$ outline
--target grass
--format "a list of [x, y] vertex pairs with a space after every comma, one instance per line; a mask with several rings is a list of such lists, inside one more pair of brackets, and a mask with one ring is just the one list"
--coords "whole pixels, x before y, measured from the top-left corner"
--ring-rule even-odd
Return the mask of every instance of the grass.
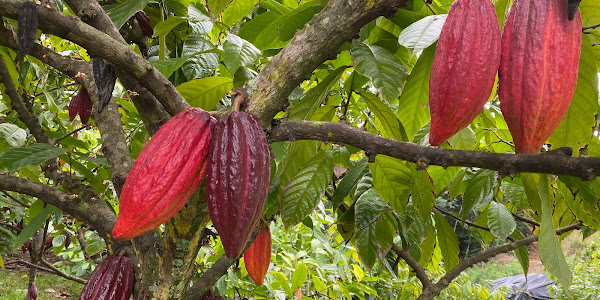
[[499, 278], [521, 274], [523, 273], [523, 269], [516, 259], [511, 262], [507, 264], [501, 264], [497, 261], [493, 260], [487, 263], [479, 264], [465, 271], [473, 284], [479, 284], [485, 281], [491, 281]]
[[[40, 272], [37, 275], [36, 285], [38, 289], [38, 300], [67, 299], [78, 299], [79, 295], [83, 286], [82, 284], [67, 280], [59, 276]], [[4, 269], [0, 269], [0, 300], [21, 300], [25, 298], [28, 285], [28, 280], [26, 272], [13, 271]], [[47, 292], [46, 289], [51, 289], [56, 292]], [[71, 295], [64, 297], [64, 293]]]

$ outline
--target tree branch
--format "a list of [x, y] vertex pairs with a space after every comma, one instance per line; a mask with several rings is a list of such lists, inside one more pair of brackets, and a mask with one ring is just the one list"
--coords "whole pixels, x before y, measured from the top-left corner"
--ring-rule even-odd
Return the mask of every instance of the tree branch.
[[[432, 299], [440, 294], [440, 292], [444, 289], [457, 277], [465, 270], [479, 263], [487, 261], [501, 253], [505, 253], [530, 244], [538, 240], [538, 235], [533, 235], [526, 238], [513, 242], [508, 243], [508, 244], [491, 248], [486, 251], [470, 257], [460, 262], [456, 267], [449, 271], [437, 282], [428, 288], [424, 288], [422, 294], [416, 299], [419, 300]], [[558, 235], [578, 229], [582, 228], [582, 223], [580, 222], [575, 224], [569, 225], [555, 230], [556, 234]]]
[[69, 195], [47, 185], [7, 175], [0, 175], [0, 189], [12, 191], [36, 197], [49, 204], [54, 205], [70, 215], [91, 226], [103, 236], [110, 234], [116, 220], [116, 217], [110, 208], [100, 199], [92, 199], [89, 201], [82, 201], [75, 195]]
[[74, 281], [83, 284], [85, 284], [87, 281], [81, 278], [67, 274], [55, 267], [45, 260], [40, 255], [40, 257], [39, 261], [45, 266], [56, 274], [66, 279]]
[[270, 61], [254, 80], [247, 85], [252, 95], [248, 111], [258, 116], [264, 128], [270, 128], [272, 119], [286, 105], [288, 95], [303, 81], [308, 78], [316, 68], [328, 59], [334, 59], [339, 52], [339, 47], [344, 43], [352, 40], [364, 25], [382, 15], [394, 15], [399, 7], [406, 4], [407, 0], [384, 0], [362, 1], [332, 0], [297, 33], [287, 46]]
[[438, 165], [444, 167], [456, 166], [463, 167], [473, 167], [499, 171], [499, 176], [512, 175], [518, 172], [545, 173], [549, 174], [575, 176], [590, 181], [600, 174], [600, 157], [574, 157], [552, 154], [540, 154], [536, 155], [497, 153], [478, 151], [453, 150], [430, 147], [424, 147], [416, 144], [384, 138], [341, 123], [326, 122], [294, 121], [283, 123], [274, 127], [268, 138], [269, 142], [301, 140], [317, 140], [355, 146], [369, 153], [386, 155], [407, 161], [429, 165]]
[[392, 250], [406, 262], [411, 268], [415, 273], [416, 277], [419, 279], [422, 284], [424, 289], [429, 288], [433, 286], [433, 284], [427, 275], [424, 269], [420, 266], [419, 262], [414, 259], [407, 250], [402, 250], [398, 245], [394, 244], [392, 246]]
[[[103, 58], [125, 72], [131, 75], [143, 86], [155, 95], [165, 109], [172, 115], [185, 109], [190, 106], [177, 91], [171, 82], [167, 79], [149, 62], [139, 55], [129, 46], [118, 41], [90, 26], [75, 17], [64, 14], [53, 9], [37, 5], [39, 24], [39, 29], [46, 33], [50, 33], [78, 44], [87, 49], [92, 56]], [[0, 15], [8, 18], [17, 19], [24, 1], [18, 0], [0, 0]]]

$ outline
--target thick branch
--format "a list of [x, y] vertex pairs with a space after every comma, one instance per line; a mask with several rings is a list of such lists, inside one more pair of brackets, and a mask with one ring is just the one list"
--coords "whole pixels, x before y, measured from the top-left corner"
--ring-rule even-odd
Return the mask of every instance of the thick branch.
[[98, 199], [94, 199], [87, 201], [82, 201], [75, 195], [69, 195], [42, 183], [33, 182], [28, 180], [7, 175], [0, 175], [0, 189], [12, 191], [36, 197], [47, 203], [55, 206], [81, 221], [93, 227], [103, 236], [111, 233], [116, 217], [104, 201]]
[[273, 117], [286, 105], [288, 96], [301, 82], [310, 77], [313, 71], [326, 60], [335, 58], [342, 44], [353, 39], [362, 27], [369, 22], [380, 16], [394, 14], [400, 6], [406, 4], [407, 0], [384, 0], [362, 1], [332, 0], [300, 31], [295, 36], [285, 48], [271, 60], [268, 64], [250, 84], [252, 95], [251, 101], [248, 111], [258, 116], [264, 128], [269, 128]]
[[[43, 32], [52, 34], [72, 41], [86, 48], [92, 56], [103, 58], [135, 78], [156, 97], [170, 114], [175, 114], [190, 106], [177, 91], [171, 82], [164, 77], [152, 64], [139, 55], [129, 46], [118, 41], [90, 26], [75, 17], [64, 14], [53, 9], [37, 6], [39, 22], [39, 27]], [[0, 15], [8, 18], [17, 19], [23, 3], [21, 0], [0, 0]]]
[[560, 175], [576, 176], [586, 180], [591, 180], [600, 174], [600, 157], [572, 157], [560, 155], [548, 154], [531, 155], [519, 154], [496, 153], [476, 151], [453, 150], [421, 146], [413, 143], [402, 142], [381, 137], [341, 123], [324, 122], [295, 121], [283, 123], [273, 128], [269, 136], [269, 142], [301, 140], [317, 140], [352, 145], [373, 154], [381, 154], [416, 163], [432, 165], [438, 165], [444, 167], [456, 166], [463, 167], [474, 167], [495, 170], [504, 175], [512, 175], [518, 172], [542, 173]]
[[412, 269], [415, 273], [416, 277], [419, 279], [422, 284], [424, 289], [426, 288], [430, 288], [433, 284], [427, 275], [424, 269], [420, 266], [419, 262], [414, 259], [410, 254], [409, 251], [401, 249], [400, 247], [395, 244], [392, 245], [392, 250], [406, 262]]
[[[502, 253], [506, 253], [522, 246], [526, 246], [538, 240], [538, 235], [533, 235], [526, 238], [500, 246], [495, 247], [476, 255], [462, 261], [454, 268], [448, 272], [437, 282], [428, 288], [424, 288], [423, 293], [416, 299], [418, 300], [433, 299], [457, 277], [465, 270], [479, 263], [484, 262]], [[560, 228], [555, 231], [557, 235], [558, 235], [578, 229], [582, 227], [582, 223], [577, 223]]]

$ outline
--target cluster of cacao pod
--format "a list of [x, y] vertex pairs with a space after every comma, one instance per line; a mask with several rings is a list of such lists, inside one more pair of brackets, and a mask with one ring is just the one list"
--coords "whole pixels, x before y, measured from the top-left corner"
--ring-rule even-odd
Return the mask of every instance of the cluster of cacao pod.
[[491, 93], [497, 70], [499, 75], [498, 86], [501, 109], [513, 138], [516, 153], [537, 153], [552, 133], [557, 128], [568, 109], [576, 87], [581, 41], [581, 16], [577, 10], [572, 17], [565, 0], [516, 0], [510, 11], [501, 37], [493, 4], [488, 0], [458, 0], [452, 5], [440, 36], [430, 78], [429, 100], [431, 115], [430, 145], [438, 146], [472, 122], [482, 109]]
[[240, 256], [253, 230], [257, 225], [262, 214], [269, 186], [270, 174], [270, 150], [259, 120], [251, 114], [236, 111], [226, 114], [217, 121], [200, 108], [188, 108], [170, 119], [156, 133], [140, 153], [124, 184], [121, 194], [117, 221], [113, 230], [113, 236], [118, 240], [128, 240], [156, 228], [177, 213], [199, 186], [207, 171], [207, 202], [213, 224], [220, 236], [227, 256], [234, 259]]
[[68, 112], [70, 121], [73, 121], [78, 114], [79, 114], [82, 124], [86, 125], [91, 115], [92, 106], [92, 102], [88, 93], [86, 89], [82, 87], [76, 95], [72, 97], [69, 106]]
[[121, 255], [111, 255], [106, 258], [97, 266], [84, 286], [81, 293], [79, 300], [129, 300], [132, 293], [133, 283], [133, 265], [130, 259]]

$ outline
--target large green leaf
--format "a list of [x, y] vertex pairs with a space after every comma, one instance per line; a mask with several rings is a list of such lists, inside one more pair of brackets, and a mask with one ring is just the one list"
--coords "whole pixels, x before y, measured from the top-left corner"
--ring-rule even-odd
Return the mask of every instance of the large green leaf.
[[499, 23], [500, 28], [502, 29], [508, 13], [510, 5], [512, 1], [510, 0], [494, 0], [495, 9], [496, 13]]
[[202, 35], [192, 34], [185, 40], [182, 52], [182, 56], [194, 56], [183, 65], [183, 72], [189, 80], [196, 78], [208, 77], [211, 76], [218, 66], [220, 55], [217, 53], [209, 52], [215, 48], [215, 47], [209, 40]]
[[430, 46], [438, 40], [441, 31], [446, 19], [447, 14], [440, 15], [428, 16], [413, 23], [404, 29], [399, 36], [398, 42], [402, 46], [416, 50], [421, 50]]
[[413, 68], [408, 78], [399, 100], [398, 118], [404, 126], [407, 136], [411, 142], [414, 136], [423, 126], [429, 122], [430, 118], [430, 112], [428, 107], [426, 107], [429, 99], [429, 80], [436, 46], [435, 44], [428, 47], [423, 51], [416, 64]]
[[430, 166], [426, 169], [429, 175], [433, 181], [434, 186], [436, 195], [440, 195], [442, 191], [448, 187], [448, 186], [460, 171], [462, 169], [459, 167], [450, 167], [446, 168], [439, 166]]
[[40, 164], [52, 158], [54, 158], [66, 152], [67, 151], [49, 144], [39, 143], [28, 146], [8, 149], [0, 153], [0, 171], [5, 170], [11, 172], [20, 168], [27, 166]]
[[231, 90], [232, 86], [232, 81], [230, 78], [220, 77], [209, 77], [192, 80], [177, 86], [177, 89], [182, 96], [194, 107], [199, 107], [205, 110], [211, 110], [221, 98], [225, 96], [227, 92]]
[[117, 5], [112, 7], [107, 11], [108, 15], [111, 19], [117, 28], [120, 29], [135, 13], [144, 9], [148, 3], [153, 3], [156, 1], [146, 0], [127, 0]]
[[356, 185], [360, 179], [369, 171], [368, 166], [367, 159], [365, 158], [360, 161], [346, 172], [346, 174], [340, 182], [338, 183], [331, 199], [334, 209], [337, 208]]
[[495, 171], [481, 169], [471, 178], [466, 186], [466, 189], [463, 198], [462, 213], [463, 219], [467, 219], [466, 218], [474, 207], [478, 204], [483, 205], [490, 200], [493, 194], [492, 188], [496, 177]]
[[7, 68], [14, 85], [17, 89], [21, 89], [21, 85], [19, 81], [19, 72], [16, 68], [16, 67], [15, 63], [11, 57], [10, 53], [14, 53], [12, 50], [4, 47], [0, 47], [0, 56]]
[[[529, 253], [526, 247], [522, 246], [514, 250], [514, 252], [515, 256], [521, 265], [523, 270], [523, 274], [528, 274], [529, 266]], [[522, 234], [517, 230], [518, 231], [514, 231], [512, 235], [511, 235], [514, 239], [519, 240], [523, 238]]]
[[449, 271], [455, 267], [459, 262], [459, 258], [460, 252], [459, 248], [458, 239], [452, 227], [442, 215], [436, 212], [434, 213], [435, 225], [437, 232], [437, 237], [440, 244], [441, 253], [444, 260], [444, 267], [446, 271]]
[[555, 276], [563, 287], [568, 290], [572, 280], [572, 274], [562, 251], [560, 243], [556, 235], [552, 219], [552, 211], [553, 197], [547, 175], [540, 175], [538, 193], [540, 200], [542, 212], [542, 217], [538, 245], [540, 257], [545, 267], [549, 270], [551, 274]]
[[242, 20], [244, 17], [250, 13], [259, 1], [260, 0], [231, 0], [227, 6], [222, 13], [222, 20], [226, 25], [231, 26]]
[[435, 195], [432, 183], [430, 178], [426, 170], [418, 170], [413, 166], [411, 169], [411, 176], [413, 179], [413, 187], [411, 195], [411, 199], [414, 207], [417, 211], [422, 220], [429, 220], [431, 212], [434, 206], [435, 200]]
[[491, 201], [489, 205], [488, 210], [488, 217], [487, 222], [491, 233], [503, 241], [508, 236], [515, 230], [516, 226], [516, 222], [510, 211], [501, 203], [495, 201]]
[[155, 25], [153, 36], [157, 37], [161, 37], [165, 36], [169, 33], [176, 27], [180, 24], [185, 22], [185, 19], [180, 17], [173, 16], [169, 16], [166, 20], [159, 23]]
[[307, 266], [303, 263], [299, 263], [296, 267], [292, 274], [292, 290], [295, 290], [294, 291], [305, 283], [307, 279], [309, 271]]
[[275, 12], [271, 11], [266, 12], [258, 15], [253, 18], [249, 21], [245, 23], [238, 33], [238, 36], [254, 44], [260, 49], [260, 47], [255, 44], [255, 39], [260, 35], [262, 31], [267, 29], [271, 23], [275, 22], [281, 15]]
[[191, 3], [188, 8], [188, 22], [192, 28], [193, 32], [197, 34], [207, 34], [211, 32], [213, 27], [213, 23], [210, 17], [208, 12], [204, 6], [198, 5], [194, 3]]
[[376, 124], [382, 135], [385, 137], [402, 141], [407, 141], [408, 139], [404, 128], [397, 118], [393, 111], [381, 100], [377, 96], [367, 92], [361, 92], [360, 95], [376, 118]]
[[527, 200], [527, 196], [523, 187], [523, 186], [517, 184], [510, 181], [504, 181], [500, 188], [504, 196], [510, 200], [513, 204], [522, 209], [525, 209], [530, 207]]
[[580, 148], [583, 148], [590, 143], [598, 112], [599, 107], [598, 102], [598, 80], [597, 71], [595, 67], [596, 62], [590, 40], [588, 35], [583, 35], [582, 39], [581, 56], [579, 66], [579, 72], [577, 82], [577, 86], [568, 111], [559, 126], [550, 137], [549, 140], [553, 148], [563, 147], [567, 146], [572, 148], [575, 155], [578, 155]]
[[0, 137], [4, 138], [10, 145], [14, 147], [18, 147], [22, 146], [25, 142], [27, 137], [27, 132], [16, 125], [8, 123], [2, 123], [0, 126]]
[[53, 206], [49, 205], [36, 215], [21, 231], [19, 235], [15, 238], [13, 246], [16, 248], [19, 247], [29, 239], [37, 232], [42, 228], [47, 218], [52, 214], [53, 214], [56, 209], [57, 208]]
[[255, 63], [260, 57], [261, 51], [249, 42], [235, 35], [229, 34], [223, 46], [224, 56], [223, 62], [232, 73], [235, 73], [239, 67], [246, 67], [250, 65]]
[[340, 67], [332, 72], [315, 87], [306, 92], [301, 99], [295, 102], [292, 108], [290, 108], [289, 113], [288, 120], [306, 120], [310, 118], [323, 101], [329, 94], [331, 89], [344, 71], [346, 67]]
[[404, 212], [412, 186], [413, 181], [411, 175], [411, 171], [401, 160], [387, 156], [381, 155], [377, 155], [374, 163], [369, 164], [369, 165], [373, 179], [373, 183], [376, 192], [398, 212]]
[[190, 57], [188, 56], [183, 56], [185, 57], [174, 58], [162, 60], [156, 60], [150, 61], [155, 68], [162, 74], [167, 78], [168, 78], [178, 69], [184, 64], [185, 64]]
[[356, 71], [372, 80], [374, 87], [380, 91], [384, 99], [391, 102], [397, 98], [403, 85], [407, 72], [406, 68], [399, 59], [394, 56], [395, 55], [384, 48], [378, 46], [361, 43], [354, 43], [351, 49], [351, 54]]
[[362, 194], [356, 203], [355, 212], [356, 234], [355, 242], [357, 250], [362, 262], [369, 268], [373, 266], [377, 259], [378, 252], [382, 251], [384, 252], [390, 249], [393, 238], [395, 232], [385, 215], [390, 209], [389, 205], [382, 200], [372, 188], [366, 192]]
[[293, 177], [285, 188], [282, 199], [282, 217], [285, 225], [288, 228], [302, 221], [314, 208], [320, 199], [321, 195], [325, 190], [329, 184], [333, 173], [333, 158], [330, 150], [320, 152], [301, 170]]

